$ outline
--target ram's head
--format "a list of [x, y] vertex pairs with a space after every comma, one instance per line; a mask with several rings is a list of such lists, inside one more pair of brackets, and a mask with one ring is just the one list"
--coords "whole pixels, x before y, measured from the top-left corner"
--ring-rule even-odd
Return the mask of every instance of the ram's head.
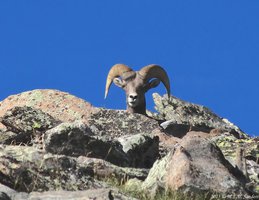
[[161, 80], [167, 90], [168, 98], [170, 97], [170, 82], [168, 76], [166, 72], [163, 68], [158, 65], [153, 64], [144, 67], [139, 71], [134, 71], [126, 65], [122, 64], [115, 64], [110, 70], [107, 77], [106, 83], [105, 94], [105, 98], [107, 97], [110, 86], [112, 82], [119, 87], [125, 90], [126, 94], [127, 110], [131, 113], [135, 113], [146, 114], [146, 106], [145, 93], [150, 89], [155, 87], [159, 85]]

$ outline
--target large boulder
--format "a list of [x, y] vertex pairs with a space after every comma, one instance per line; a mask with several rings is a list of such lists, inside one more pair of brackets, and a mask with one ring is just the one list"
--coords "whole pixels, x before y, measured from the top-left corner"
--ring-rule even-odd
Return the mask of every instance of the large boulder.
[[[90, 115], [93, 109], [92, 105], [82, 99], [68, 93], [57, 90], [49, 89], [38, 89], [29, 91], [7, 97], [7, 98], [0, 102], [0, 118], [9, 110], [15, 107], [22, 107], [26, 106], [38, 109], [50, 115], [54, 118], [59, 120], [63, 122], [69, 122], [86, 118]], [[4, 128], [4, 127], [0, 122], [0, 128]]]
[[224, 194], [241, 195], [250, 195], [250, 191], [246, 190], [246, 184], [248, 180], [242, 172], [232, 166], [224, 157], [219, 148], [208, 140], [195, 135], [195, 132], [189, 132], [182, 140], [179, 145], [175, 146], [175, 149], [161, 160], [155, 163], [143, 185], [144, 189], [152, 191], [162, 187], [172, 190], [181, 190], [191, 192], [208, 192]]
[[[47, 152], [58, 154], [62, 154], [72, 156], [77, 156], [84, 155], [90, 157], [100, 158], [120, 166], [124, 166], [148, 168], [152, 166], [156, 159], [158, 155], [159, 148], [159, 144], [158, 137], [142, 133], [137, 134], [133, 135], [127, 135], [116, 138], [114, 134], [117, 132], [111, 130], [102, 136], [98, 134], [93, 133], [87, 125], [82, 121], [76, 121], [72, 123], [63, 123], [54, 128], [50, 130], [46, 131], [44, 138], [44, 147]], [[126, 117], [124, 121], [127, 121]]]
[[[120, 140], [121, 142], [127, 138], [128, 141], [132, 141], [129, 138], [131, 134], [135, 140], [139, 136], [133, 136], [134, 135], [147, 135], [143, 138], [148, 138], [147, 134], [152, 137], [156, 135], [159, 139], [159, 153], [161, 157], [165, 155], [171, 148], [172, 144], [177, 143], [179, 138], [175, 137], [171, 135], [170, 136], [163, 130], [159, 124], [161, 121], [139, 114], [135, 113], [134, 114], [126, 112], [125, 110], [115, 110], [95, 108], [95, 110], [86, 120], [87, 124], [90, 129], [94, 134], [99, 136], [108, 140], [113, 140], [117, 138], [122, 137]], [[143, 150], [149, 152], [155, 155], [156, 152], [152, 153], [152, 151], [154, 145], [150, 145], [150, 149], [149, 146], [150, 142], [145, 142], [146, 146]], [[151, 158], [151, 161], [147, 161], [150, 163], [148, 166], [153, 162]], [[141, 151], [140, 155], [145, 152]], [[154, 138], [155, 142], [158, 139]], [[156, 142], [152, 144], [156, 145]], [[143, 141], [142, 139], [138, 141]], [[151, 156], [152, 159], [154, 156]]]
[[158, 117], [165, 121], [161, 125], [162, 127], [172, 134], [177, 136], [182, 137], [188, 132], [192, 130], [195, 131], [201, 131], [209, 133], [213, 129], [220, 129], [225, 131], [230, 132], [238, 138], [245, 138], [249, 137], [241, 129], [226, 119], [220, 117], [204, 106], [187, 102], [173, 96], [168, 100], [167, 96], [163, 96], [163, 97], [156, 93], [154, 93], [153, 96], [155, 104], [155, 108], [159, 113]]

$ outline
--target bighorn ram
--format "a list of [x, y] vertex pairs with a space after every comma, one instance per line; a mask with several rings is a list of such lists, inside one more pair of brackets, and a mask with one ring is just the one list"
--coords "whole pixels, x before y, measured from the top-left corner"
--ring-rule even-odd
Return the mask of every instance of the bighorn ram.
[[126, 93], [127, 111], [131, 113], [138, 113], [146, 115], [146, 106], [145, 93], [150, 89], [155, 87], [159, 85], [160, 81], [162, 81], [167, 90], [168, 98], [170, 97], [170, 84], [168, 76], [166, 72], [163, 68], [159, 66], [154, 64], [143, 67], [140, 71], [134, 71], [126, 65], [122, 64], [115, 64], [110, 70], [107, 77], [106, 83], [105, 94], [105, 98], [107, 97], [109, 90], [110, 86], [112, 82], [119, 87], [125, 90]]

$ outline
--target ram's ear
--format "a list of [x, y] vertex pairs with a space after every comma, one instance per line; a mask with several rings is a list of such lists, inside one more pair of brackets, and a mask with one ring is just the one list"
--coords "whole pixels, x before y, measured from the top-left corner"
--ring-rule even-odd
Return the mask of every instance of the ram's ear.
[[119, 78], [114, 78], [113, 81], [114, 84], [119, 87], [123, 88], [125, 85], [124, 81]]
[[146, 91], [150, 90], [149, 89], [157, 87], [160, 83], [161, 81], [158, 79], [154, 79], [152, 80], [148, 83], [147, 83], [146, 87]]

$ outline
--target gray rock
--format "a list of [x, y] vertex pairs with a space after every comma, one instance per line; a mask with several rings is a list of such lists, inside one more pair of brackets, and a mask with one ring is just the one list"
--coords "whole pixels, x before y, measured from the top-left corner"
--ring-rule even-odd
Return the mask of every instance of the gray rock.
[[114, 188], [99, 188], [80, 191], [66, 191], [62, 190], [56, 191], [34, 192], [28, 193], [21, 192], [17, 192], [11, 189], [6, 186], [0, 184], [0, 200], [76, 200], [74, 199], [81, 200], [89, 199], [104, 200], [108, 200], [112, 199], [117, 200], [134, 200], [136, 199], [125, 195], [118, 191], [118, 189]]
[[[162, 129], [159, 125], [158, 121], [140, 114], [134, 113], [134, 114], [121, 110], [95, 109], [95, 112], [87, 118], [87, 123], [92, 132], [107, 141], [118, 141], [122, 147], [123, 152], [127, 154], [128, 160], [131, 164], [128, 166], [143, 167], [147, 168], [151, 167], [158, 155], [158, 151], [160, 147], [158, 148], [157, 144], [159, 143], [158, 139], [154, 136], [158, 133], [163, 133]], [[133, 148], [135, 150], [128, 151], [126, 146]]]
[[22, 192], [17, 192], [14, 190], [4, 185], [0, 184], [0, 200], [23, 200], [28, 198], [28, 193]]
[[110, 199], [117, 200], [135, 200], [135, 198], [129, 197], [119, 192], [118, 190], [114, 189], [89, 189], [91, 190], [79, 191], [54, 191], [40, 192], [42, 193], [37, 192], [33, 192], [29, 194], [28, 200], [75, 200], [73, 199], [80, 200], [92, 199], [97, 200], [112, 200]]
[[153, 119], [140, 114], [134, 113], [134, 114], [126, 112], [127, 111], [121, 110], [98, 109], [96, 109], [96, 112], [90, 115], [87, 121], [89, 127], [95, 135], [98, 135], [104, 137], [108, 140], [111, 140], [118, 137], [128, 135], [133, 135], [141, 133], [142, 134], [144, 133], [151, 134], [153, 130], [160, 127], [157, 121]]
[[[50, 130], [46, 131], [44, 138], [44, 147], [47, 152], [58, 154], [62, 154], [72, 156], [80, 156], [80, 155], [97, 158], [101, 158], [119, 166], [138, 167], [144, 167], [146, 168], [151, 167], [157, 156], [159, 151], [158, 144], [158, 138], [143, 134], [124, 136], [117, 139], [115, 138], [112, 140], [108, 140], [108, 138], [114, 137], [95, 135], [88, 127], [83, 121], [77, 121], [72, 123], [63, 123], [56, 127]], [[110, 134], [109, 132], [106, 134]]]
[[131, 166], [143, 168], [150, 168], [156, 160], [159, 154], [159, 138], [156, 136], [152, 136], [149, 134], [135, 134], [137, 135], [122, 136], [118, 138], [119, 143], [122, 145], [122, 149], [125, 153], [129, 159], [132, 164], [131, 165]]
[[2, 192], [0, 192], [0, 200], [11, 200], [11, 199], [6, 193]]
[[75, 159], [71, 157], [60, 155], [55, 155], [38, 150], [33, 147], [17, 146], [6, 146], [0, 145], [0, 182], [18, 191], [27, 192], [35, 191], [56, 190], [60, 189], [69, 190], [80, 190], [94, 188], [104, 188], [108, 186], [106, 184], [93, 179], [93, 169], [85, 167], [80, 167]]
[[0, 184], [0, 200], [11, 200], [11, 197], [10, 196], [15, 194], [16, 192], [17, 191], [13, 190], [10, 188], [4, 185]]
[[49, 115], [41, 111], [41, 110], [25, 106], [23, 107], [15, 107], [7, 111], [4, 116], [0, 119], [1, 123], [6, 126], [7, 131], [1, 133], [1, 137], [0, 143], [7, 144], [28, 144], [37, 143], [36, 140], [40, 138], [43, 132], [54, 127], [55, 126], [60, 123], [60, 122]]
[[126, 155], [123, 151], [119, 143], [115, 141], [107, 141], [101, 137], [95, 136], [87, 126], [81, 121], [77, 121], [72, 123], [63, 123], [56, 127], [46, 132], [44, 138], [44, 147], [47, 152], [58, 154], [62, 154], [72, 156], [82, 156], [80, 155], [91, 157], [104, 159], [118, 165], [123, 166], [129, 166], [129, 161]]
[[18, 134], [10, 131], [4, 130], [0, 130], [0, 144], [8, 144], [17, 143], [19, 144], [23, 142], [24, 140], [24, 135], [21, 136], [19, 140], [19, 138]]
[[176, 136], [182, 137], [191, 130], [196, 131], [210, 132], [211, 130], [216, 128], [224, 130], [233, 134], [238, 138], [247, 138], [248, 136], [238, 127], [226, 119], [220, 117], [204, 106], [199, 105], [191, 103], [184, 101], [172, 96], [169, 102], [167, 96], [162, 97], [158, 94], [154, 92], [153, 96], [155, 104], [155, 107], [159, 114], [160, 119], [164, 119], [165, 122], [160, 125], [167, 131], [171, 133]]
[[92, 174], [99, 180], [105, 180], [110, 177], [115, 178], [117, 182], [123, 182], [127, 180], [128, 179], [136, 178], [140, 180], [144, 180], [147, 176], [149, 170], [147, 169], [138, 168], [120, 167], [108, 162], [101, 159], [92, 158], [81, 156], [76, 159], [78, 167], [82, 170], [90, 171], [94, 172]]
[[23, 107], [15, 107], [10, 110], [9, 109], [1, 119], [1, 123], [3, 123], [7, 128], [16, 133], [23, 132], [28, 133], [32, 133], [35, 131], [39, 131], [43, 132], [54, 127], [55, 126], [60, 122], [48, 114], [45, 113], [38, 109], [37, 109], [30, 107], [25, 106]]
[[[131, 178], [136, 178], [144, 180], [148, 174], [148, 170], [144, 169], [140, 169], [119, 167], [103, 160], [81, 156], [76, 159], [68, 156], [59, 155], [55, 155], [38, 150], [33, 147], [15, 146], [6, 146], [0, 145], [0, 182], [5, 185], [0, 185], [0, 191], [3, 197], [14, 199], [33, 199], [41, 198], [43, 199], [48, 196], [52, 198], [60, 198], [63, 194], [65, 198], [78, 195], [78, 199], [83, 198], [80, 193], [63, 191], [55, 193], [49, 192], [42, 193], [42, 191], [53, 190], [65, 190], [69, 191], [88, 190], [93, 192], [91, 193], [82, 193], [82, 194], [96, 195], [99, 199], [98, 192], [103, 190], [108, 191], [108, 189], [114, 191], [110, 194], [116, 199], [129, 199], [118, 193], [117, 189], [113, 188], [105, 183], [109, 178], [116, 179], [119, 184]], [[30, 193], [33, 191], [38, 191], [41, 193]], [[4, 186], [8, 184], [11, 188]]]
[[259, 193], [259, 144], [259, 138], [249, 138], [239, 139], [235, 137], [229, 133], [224, 133], [211, 138], [211, 141], [214, 141], [221, 150], [226, 159], [234, 166], [238, 168], [250, 179], [249, 188], [250, 188], [256, 192]]

